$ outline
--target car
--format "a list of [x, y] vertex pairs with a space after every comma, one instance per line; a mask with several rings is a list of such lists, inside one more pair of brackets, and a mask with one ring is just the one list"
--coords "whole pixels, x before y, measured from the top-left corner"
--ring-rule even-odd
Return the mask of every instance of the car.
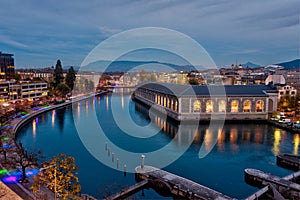
[[294, 127], [300, 129], [300, 123], [296, 124], [294, 124]]

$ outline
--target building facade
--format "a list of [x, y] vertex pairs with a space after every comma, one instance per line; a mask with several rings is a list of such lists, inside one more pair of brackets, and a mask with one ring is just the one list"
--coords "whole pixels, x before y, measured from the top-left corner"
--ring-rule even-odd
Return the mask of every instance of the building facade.
[[178, 121], [185, 120], [202, 120], [219, 119], [223, 119], [224, 115], [226, 120], [265, 120], [269, 118], [272, 113], [277, 110], [278, 92], [275, 87], [267, 85], [226, 85], [222, 86], [214, 85], [208, 86], [204, 85], [198, 86], [157, 83], [147, 83], [138, 87], [135, 92], [135, 99], [136, 99], [150, 106], [156, 105], [155, 108], [160, 111], [164, 112], [166, 111], [168, 116]]
[[39, 98], [44, 97], [48, 95], [48, 90], [47, 83], [35, 82], [17, 82], [3, 81], [5, 82], [0, 82], [0, 102], [12, 102], [22, 100], [35, 100]]
[[277, 86], [278, 92], [278, 98], [279, 100], [283, 97], [285, 96], [296, 97], [297, 93], [297, 91], [294, 87], [287, 85], [283, 85], [285, 86]]
[[0, 52], [0, 80], [9, 80], [14, 78], [15, 72], [14, 65], [14, 61], [13, 54], [9, 54]]

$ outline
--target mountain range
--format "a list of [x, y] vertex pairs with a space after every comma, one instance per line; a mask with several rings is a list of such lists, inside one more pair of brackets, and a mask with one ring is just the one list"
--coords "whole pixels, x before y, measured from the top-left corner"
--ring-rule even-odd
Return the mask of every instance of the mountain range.
[[[156, 71], [162, 71], [166, 72], [175, 71], [185, 71], [196, 70], [194, 69], [196, 68], [191, 65], [181, 65], [177, 64], [167, 63], [156, 61], [116, 61], [112, 62], [108, 61], [97, 61], [82, 67], [81, 70], [85, 71], [106, 72], [118, 72], [139, 71], [143, 69], [144, 70], [149, 72]], [[300, 59], [296, 59], [291, 61], [279, 63], [278, 63], [274, 65], [279, 65], [284, 67], [284, 69], [291, 69], [300, 68]], [[242, 64], [243, 68], [249, 67], [250, 68], [257, 68], [262, 67], [261, 65], [253, 63], [254, 62], [249, 62]], [[200, 66], [196, 67], [199, 69], [199, 68], [204, 70], [208, 68], [205, 68]], [[74, 66], [75, 70], [79, 70], [79, 67], [75, 67]], [[63, 68], [68, 69], [69, 67], [68, 65]]]
[[300, 59], [295, 59], [295, 60], [284, 62], [276, 64], [276, 65], [283, 66], [285, 70], [286, 69], [293, 69], [300, 68]]

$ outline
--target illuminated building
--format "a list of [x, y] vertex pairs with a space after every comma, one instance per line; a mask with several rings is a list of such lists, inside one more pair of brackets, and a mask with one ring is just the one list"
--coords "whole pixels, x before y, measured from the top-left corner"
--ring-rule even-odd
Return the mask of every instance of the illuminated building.
[[9, 80], [14, 78], [15, 71], [14, 68], [14, 61], [13, 54], [2, 53], [0, 50], [0, 80]]
[[6, 81], [2, 81], [4, 82], [0, 82], [0, 102], [12, 101], [10, 102], [21, 100], [34, 100], [48, 95], [48, 92], [47, 83], [37, 82], [20, 82]]
[[[210, 120], [214, 114], [214, 119], [222, 118], [226, 113], [226, 120], [266, 120], [271, 116], [272, 112], [277, 110], [278, 92], [275, 87], [268, 85], [212, 85], [208, 86], [204, 85], [197, 85], [197, 86], [160, 83], [147, 83], [138, 87], [135, 92], [135, 99], [149, 106], [157, 105], [153, 107], [160, 111], [165, 110], [168, 116], [178, 121], [185, 120]], [[222, 89], [226, 94], [222, 93]]]

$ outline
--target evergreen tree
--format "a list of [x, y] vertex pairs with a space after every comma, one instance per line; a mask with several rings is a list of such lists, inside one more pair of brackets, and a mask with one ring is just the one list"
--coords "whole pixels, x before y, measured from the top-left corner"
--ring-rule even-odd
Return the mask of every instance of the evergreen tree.
[[62, 65], [60, 60], [57, 60], [57, 61], [54, 72], [54, 81], [55, 87], [61, 83], [62, 83], [64, 78], [63, 73]]
[[76, 74], [74, 70], [73, 66], [71, 66], [68, 71], [66, 77], [66, 83], [68, 87], [72, 90], [73, 90], [76, 76]]

